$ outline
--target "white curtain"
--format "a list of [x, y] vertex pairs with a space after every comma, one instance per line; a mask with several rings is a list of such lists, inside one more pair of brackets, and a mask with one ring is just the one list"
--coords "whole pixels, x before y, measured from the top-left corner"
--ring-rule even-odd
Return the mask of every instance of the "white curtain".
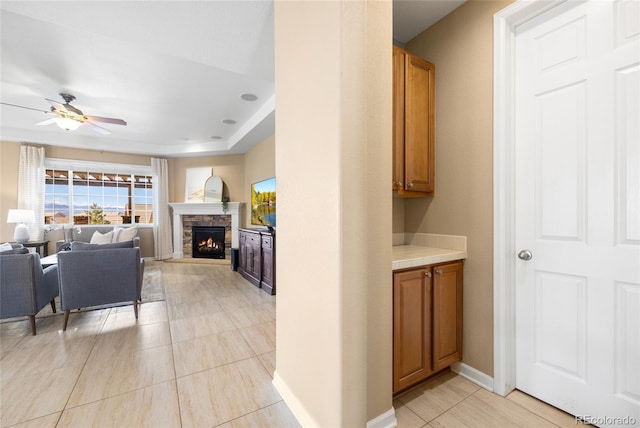
[[157, 260], [164, 260], [172, 257], [171, 219], [168, 202], [168, 182], [168, 164], [167, 159], [152, 158], [153, 191], [154, 243], [154, 255]]
[[35, 217], [35, 223], [27, 225], [29, 229], [30, 240], [39, 240], [43, 239], [44, 223], [44, 169], [45, 151], [43, 147], [37, 147], [26, 145], [22, 145], [20, 149], [19, 174], [18, 181], [18, 208], [34, 210]]

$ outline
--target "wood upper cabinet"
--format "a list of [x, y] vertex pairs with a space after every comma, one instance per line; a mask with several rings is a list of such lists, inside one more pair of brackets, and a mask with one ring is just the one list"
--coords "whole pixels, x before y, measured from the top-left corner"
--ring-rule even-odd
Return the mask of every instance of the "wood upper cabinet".
[[434, 134], [435, 130], [435, 69], [434, 65], [406, 51], [394, 46], [393, 51], [393, 165], [392, 188], [404, 196], [425, 196], [433, 193], [435, 188], [434, 182], [435, 146]]
[[460, 360], [462, 356], [462, 276], [463, 268], [462, 261], [428, 266], [394, 273], [393, 278], [393, 393], [399, 392], [418, 383], [433, 374]]

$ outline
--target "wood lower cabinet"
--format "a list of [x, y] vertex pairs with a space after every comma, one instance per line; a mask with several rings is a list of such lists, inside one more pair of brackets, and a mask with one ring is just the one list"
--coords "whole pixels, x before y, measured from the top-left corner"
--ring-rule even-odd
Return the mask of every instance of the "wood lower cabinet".
[[435, 66], [421, 58], [395, 46], [393, 46], [393, 121], [393, 150], [392, 189], [406, 197], [425, 196], [433, 194], [435, 189], [435, 86]]
[[407, 388], [424, 379], [433, 373], [432, 366], [432, 350], [431, 346], [432, 326], [433, 286], [431, 269], [417, 269], [394, 274], [393, 295], [393, 387], [394, 393]]
[[256, 286], [273, 295], [275, 294], [275, 232], [271, 232], [259, 229], [239, 229], [239, 257], [238, 272], [246, 279]]
[[269, 294], [274, 295], [275, 293], [275, 235], [263, 233], [261, 239], [262, 261], [262, 271], [261, 288]]
[[428, 266], [404, 271], [394, 272], [393, 279], [393, 394], [412, 386], [462, 358], [462, 261], [455, 262]]
[[434, 295], [433, 316], [433, 370], [438, 371], [449, 366], [453, 363], [462, 359], [462, 304], [463, 282], [462, 277], [463, 271], [461, 262], [439, 265], [433, 268]]
[[240, 257], [238, 270], [243, 277], [258, 287], [260, 287], [261, 277], [262, 277], [261, 260], [261, 237], [259, 231], [247, 230], [241, 230], [239, 232], [239, 249]]

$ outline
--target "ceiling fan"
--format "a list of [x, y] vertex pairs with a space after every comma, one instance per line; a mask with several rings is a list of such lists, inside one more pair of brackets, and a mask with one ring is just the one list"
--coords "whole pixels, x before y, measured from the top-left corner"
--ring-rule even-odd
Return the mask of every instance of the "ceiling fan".
[[55, 122], [59, 127], [68, 131], [77, 129], [81, 125], [85, 124], [95, 131], [102, 134], [111, 134], [111, 131], [92, 122], [99, 122], [126, 126], [127, 124], [124, 120], [120, 119], [86, 115], [80, 110], [69, 103], [76, 99], [73, 95], [66, 93], [59, 93], [65, 102], [64, 104], [57, 101], [45, 98], [52, 106], [49, 111], [2, 102], [0, 104], [39, 111], [56, 116], [36, 124], [37, 125], [47, 125]]

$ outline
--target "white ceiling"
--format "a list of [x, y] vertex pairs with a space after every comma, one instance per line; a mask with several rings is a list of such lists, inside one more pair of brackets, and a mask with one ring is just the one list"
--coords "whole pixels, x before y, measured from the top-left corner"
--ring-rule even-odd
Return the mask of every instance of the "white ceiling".
[[[186, 156], [243, 153], [275, 132], [275, 117], [273, 39], [273, 2], [269, 0], [237, 1], [4, 1], [0, 2], [0, 101], [38, 109], [43, 112], [0, 105], [0, 139], [81, 148], [163, 156]], [[416, 1], [394, 0], [394, 39], [404, 43], [461, 4], [460, 0], [436, 1], [432, 0]], [[72, 104], [86, 114], [124, 119], [128, 126], [99, 124], [111, 131], [110, 135], [100, 135], [85, 125], [74, 131], [65, 131], [55, 125], [39, 126], [34, 125], [52, 116], [44, 113], [51, 106], [44, 98], [60, 100], [59, 92], [71, 93], [77, 98]], [[245, 93], [256, 94], [258, 101], [246, 102], [239, 97]], [[223, 123], [226, 118], [237, 122], [231, 125]]]

